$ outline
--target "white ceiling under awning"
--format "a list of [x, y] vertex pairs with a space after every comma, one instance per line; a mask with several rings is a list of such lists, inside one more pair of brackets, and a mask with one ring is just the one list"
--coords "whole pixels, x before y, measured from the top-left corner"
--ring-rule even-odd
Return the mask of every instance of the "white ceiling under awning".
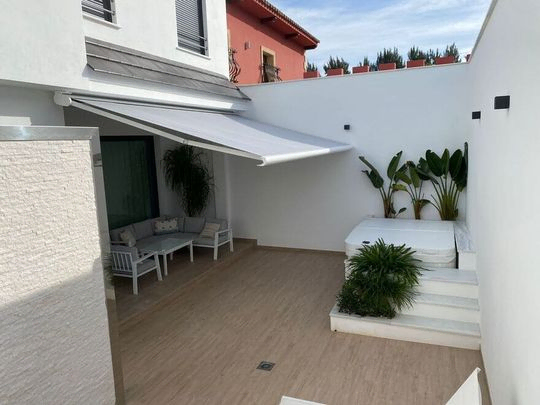
[[72, 97], [72, 106], [105, 116], [168, 138], [186, 144], [240, 156], [261, 160], [262, 166], [340, 152], [351, 149], [350, 145], [259, 122], [234, 114], [183, 109], [166, 106], [134, 103], [118, 100], [107, 100]]

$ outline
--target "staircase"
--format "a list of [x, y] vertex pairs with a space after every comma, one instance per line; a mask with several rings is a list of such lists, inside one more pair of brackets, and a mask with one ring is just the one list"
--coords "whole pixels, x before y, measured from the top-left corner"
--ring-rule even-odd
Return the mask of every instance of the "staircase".
[[475, 267], [476, 257], [466, 227], [462, 224], [456, 224], [456, 241], [459, 269], [451, 268], [436, 268], [423, 271], [420, 283], [419, 294], [413, 307], [404, 311], [393, 319], [362, 317], [339, 313], [337, 307], [333, 307], [331, 314], [331, 330], [402, 340], [476, 350], [480, 348], [480, 309], [478, 299], [478, 282]]

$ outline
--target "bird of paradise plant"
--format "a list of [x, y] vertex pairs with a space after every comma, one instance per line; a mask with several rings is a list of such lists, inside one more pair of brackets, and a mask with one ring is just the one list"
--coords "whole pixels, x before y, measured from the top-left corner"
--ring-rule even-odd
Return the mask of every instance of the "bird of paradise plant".
[[385, 188], [385, 181], [384, 179], [377, 170], [363, 155], [358, 158], [371, 170], [363, 170], [362, 172], [366, 174], [372, 184], [379, 192], [383, 201], [384, 213], [385, 218], [394, 218], [405, 211], [405, 206], [396, 212], [393, 202], [393, 194], [398, 191], [395, 187], [399, 180], [397, 173], [403, 172], [406, 168], [406, 165], [399, 167], [402, 151], [400, 151], [391, 160], [387, 169], [387, 176], [390, 181], [388, 187]]
[[396, 174], [397, 178], [406, 184], [395, 184], [393, 189], [400, 191], [404, 191], [409, 194], [413, 207], [415, 219], [420, 220], [421, 218], [421, 212], [424, 207], [430, 203], [430, 201], [424, 198], [423, 189], [423, 181], [431, 179], [422, 173], [422, 172], [430, 169], [427, 166], [427, 162], [421, 158], [417, 166], [413, 161], [407, 161], [407, 167], [408, 171], [398, 171]]
[[451, 155], [448, 149], [444, 150], [441, 156], [430, 150], [426, 151], [425, 159], [427, 166], [418, 171], [421, 174], [428, 177], [432, 183], [434, 187], [436, 195], [432, 195], [432, 199], [431, 204], [435, 206], [442, 220], [455, 220], [458, 216], [458, 204], [460, 195], [467, 185], [468, 163], [468, 144], [464, 143], [464, 150], [458, 149]]

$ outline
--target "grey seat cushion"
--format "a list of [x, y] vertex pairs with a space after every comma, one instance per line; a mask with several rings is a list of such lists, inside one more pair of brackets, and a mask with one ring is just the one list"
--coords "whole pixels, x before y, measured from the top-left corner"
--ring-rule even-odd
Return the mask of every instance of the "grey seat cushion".
[[153, 257], [143, 261], [137, 265], [137, 274], [140, 274], [145, 272], [156, 267], [157, 267], [156, 263]]
[[135, 229], [135, 236], [137, 240], [143, 239], [153, 235], [153, 225], [154, 221], [153, 219], [150, 219], [143, 221], [133, 224], [133, 228]]
[[[150, 258], [145, 260], [138, 264], [137, 265], [137, 274], [139, 275], [157, 267], [155, 260], [152, 258]], [[112, 271], [116, 274], [119, 274], [132, 275], [132, 271], [128, 270], [120, 269], [115, 269]]]
[[206, 221], [205, 218], [193, 217], [185, 217], [184, 230], [184, 232], [189, 233], [191, 233], [200, 234], [202, 230], [204, 227]]
[[[212, 238], [198, 238], [193, 241], [193, 244], [197, 245], [210, 246], [214, 246], [214, 239]], [[228, 240], [228, 235], [223, 235], [225, 236], [220, 236], [218, 239], [218, 244], [220, 244]]]

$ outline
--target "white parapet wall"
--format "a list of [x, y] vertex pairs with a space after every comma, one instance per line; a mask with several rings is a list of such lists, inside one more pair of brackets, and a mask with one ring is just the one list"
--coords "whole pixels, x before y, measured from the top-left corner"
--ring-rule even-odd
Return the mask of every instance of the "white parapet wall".
[[[251, 99], [253, 107], [248, 113], [251, 118], [352, 145], [353, 151], [266, 167], [257, 167], [253, 161], [240, 158], [230, 158], [231, 199], [233, 226], [238, 236], [258, 239], [262, 245], [343, 251], [345, 238], [365, 216], [383, 217], [383, 207], [379, 194], [362, 172], [365, 167], [357, 157], [362, 154], [384, 174], [392, 155], [403, 149], [402, 162], [419, 159], [429, 148], [441, 153], [444, 148], [454, 149], [463, 147], [463, 143], [469, 139], [470, 112], [467, 105], [468, 89], [468, 64], [455, 64], [434, 67], [342, 76], [241, 87]], [[407, 211], [399, 217], [412, 218], [412, 208], [407, 193], [396, 193], [396, 208], [407, 207]], [[438, 214], [430, 205], [423, 210], [423, 219], [438, 219]], [[460, 215], [464, 217], [466, 209], [464, 196], [461, 198]], [[433, 192], [427, 183], [424, 187], [426, 198]], [[350, 130], [345, 130], [343, 125], [350, 125]]]
[[[97, 134], [97, 130], [65, 128], [47, 128], [17, 127], [0, 127], [0, 196], [0, 337], [1, 365], [0, 370], [0, 404], [115, 404], [115, 396], [99, 236], [89, 135]], [[48, 140], [27, 140], [45, 133]]]
[[[481, 120], [470, 121], [472, 132], [470, 147], [470, 161], [467, 224], [474, 238], [480, 290], [482, 341], [482, 352], [493, 405], [539, 403], [540, 393], [540, 324], [538, 320], [540, 309], [540, 272], [538, 263], [540, 212], [536, 204], [540, 199], [540, 189], [536, 186], [535, 174], [538, 169], [540, 142], [539, 130], [540, 92], [539, 68], [540, 54], [529, 50], [538, 48], [540, 41], [540, 2], [536, 0], [499, 0], [494, 3], [470, 62], [473, 87], [472, 97], [469, 102], [471, 111], [481, 111]], [[510, 95], [510, 109], [494, 109], [494, 97]]]

